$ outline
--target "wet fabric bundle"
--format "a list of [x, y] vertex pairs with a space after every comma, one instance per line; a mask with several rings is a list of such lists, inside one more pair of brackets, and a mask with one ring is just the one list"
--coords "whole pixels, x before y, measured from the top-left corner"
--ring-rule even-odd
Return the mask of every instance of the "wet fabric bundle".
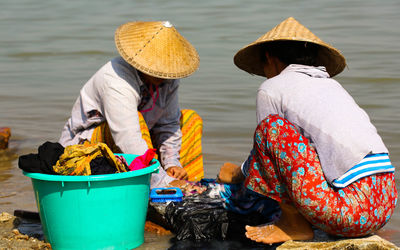
[[67, 146], [54, 167], [53, 168], [55, 172], [61, 175], [91, 175], [91, 169], [90, 165], [91, 161], [99, 157], [105, 157], [110, 164], [116, 168], [116, 173], [123, 172], [128, 172], [124, 164], [117, 160], [115, 156], [111, 151], [106, 144], [102, 143], [95, 143], [97, 144], [82, 145], [84, 144]]
[[155, 149], [149, 149], [144, 155], [136, 157], [135, 160], [128, 165], [125, 159], [122, 155], [114, 155], [107, 145], [103, 143], [86, 144], [72, 145], [65, 148], [59, 143], [46, 142], [40, 146], [39, 146], [37, 154], [29, 154], [20, 156], [18, 164], [20, 169], [24, 170], [26, 172], [59, 175], [94, 175], [118, 173], [141, 169], [150, 165], [155, 153]]

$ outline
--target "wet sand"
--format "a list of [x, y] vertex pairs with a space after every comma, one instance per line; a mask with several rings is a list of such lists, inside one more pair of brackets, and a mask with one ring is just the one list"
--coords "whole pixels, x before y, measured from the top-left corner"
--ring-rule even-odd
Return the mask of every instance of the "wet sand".
[[[150, 232], [145, 230], [144, 237], [145, 242], [136, 249], [190, 249], [240, 249], [244, 250], [249, 249], [365, 249], [399, 249], [393, 244], [376, 235], [355, 239], [342, 239], [329, 236], [319, 230], [314, 231], [315, 235], [314, 240], [305, 242], [297, 241], [290, 241], [282, 244], [266, 245], [255, 243], [249, 243], [234, 241], [228, 241], [214, 240], [206, 242], [194, 242], [188, 241], [174, 242], [173, 238], [173, 234], [158, 233], [153, 230]], [[33, 219], [29, 219], [13, 216], [4, 212], [0, 214], [0, 249], [25, 249], [46, 250], [51, 249], [51, 245], [43, 240], [43, 233], [41, 229], [40, 221]]]

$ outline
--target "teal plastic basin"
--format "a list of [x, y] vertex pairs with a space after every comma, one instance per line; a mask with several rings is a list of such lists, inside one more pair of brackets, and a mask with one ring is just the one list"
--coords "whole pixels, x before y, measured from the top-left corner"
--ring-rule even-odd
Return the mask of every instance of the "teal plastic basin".
[[[54, 249], [130, 249], [140, 246], [144, 241], [144, 228], [148, 205], [151, 173], [157, 172], [160, 164], [157, 160], [153, 160], [151, 166], [143, 169], [124, 173], [87, 176], [66, 176], [24, 172], [23, 174], [31, 178], [37, 204], [45, 237]], [[137, 155], [122, 154], [129, 164]]]

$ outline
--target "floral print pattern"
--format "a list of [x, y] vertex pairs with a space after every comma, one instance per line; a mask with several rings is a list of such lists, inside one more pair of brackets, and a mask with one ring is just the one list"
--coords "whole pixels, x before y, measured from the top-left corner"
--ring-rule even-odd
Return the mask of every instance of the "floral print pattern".
[[335, 188], [326, 182], [316, 150], [302, 134], [288, 121], [276, 115], [270, 115], [259, 124], [254, 135], [254, 147], [248, 161], [250, 162], [249, 175], [245, 182], [246, 187], [254, 191], [271, 198], [279, 202], [292, 203], [310, 223], [328, 233], [339, 236], [354, 237], [367, 235], [374, 232], [385, 225], [393, 213], [397, 200], [397, 194], [394, 177], [394, 173], [386, 173], [373, 175], [359, 179], [346, 187], [341, 189]]

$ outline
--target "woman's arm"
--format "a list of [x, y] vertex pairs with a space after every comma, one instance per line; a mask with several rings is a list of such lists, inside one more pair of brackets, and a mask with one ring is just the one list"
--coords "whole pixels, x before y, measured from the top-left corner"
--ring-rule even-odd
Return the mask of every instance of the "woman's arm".
[[103, 88], [101, 93], [102, 103], [102, 112], [109, 126], [113, 138], [116, 145], [120, 148], [123, 153], [142, 155], [148, 148], [146, 142], [143, 140], [140, 128], [137, 108], [138, 104], [139, 96], [136, 90], [129, 84], [120, 79], [116, 79], [111, 76], [105, 75], [106, 83]]
[[162, 167], [166, 170], [171, 167], [177, 167], [181, 168], [179, 151], [180, 153], [182, 139], [182, 135], [180, 127], [180, 116], [181, 114], [179, 106], [178, 97], [178, 88], [179, 84], [178, 79], [170, 83], [169, 89], [167, 103], [164, 110], [163, 116], [160, 118], [152, 129], [152, 137], [154, 145], [158, 148], [160, 155]]

